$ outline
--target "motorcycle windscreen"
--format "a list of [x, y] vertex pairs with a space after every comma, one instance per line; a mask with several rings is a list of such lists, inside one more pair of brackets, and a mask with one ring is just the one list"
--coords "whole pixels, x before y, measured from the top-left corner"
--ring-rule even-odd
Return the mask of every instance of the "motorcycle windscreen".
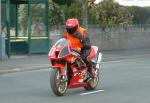
[[59, 40], [58, 40], [55, 45], [55, 46], [58, 50], [59, 52], [58, 57], [61, 58], [68, 55], [69, 53], [70, 55], [69, 48], [69, 41], [67, 39], [63, 38]]
[[68, 43], [69, 45], [69, 41], [67, 39], [63, 38], [61, 39], [60, 39], [55, 43], [54, 47], [63, 47], [67, 45]]
[[63, 39], [59, 39], [52, 47], [48, 55], [52, 57], [52, 56], [55, 57], [56, 56], [55, 53], [56, 55], [56, 51], [58, 56], [58, 54], [61, 50], [63, 48], [67, 45], [68, 45], [69, 41], [67, 39], [61, 38]]
[[66, 56], [70, 54], [68, 46], [67, 46], [63, 48], [60, 52], [58, 56], [60, 58]]

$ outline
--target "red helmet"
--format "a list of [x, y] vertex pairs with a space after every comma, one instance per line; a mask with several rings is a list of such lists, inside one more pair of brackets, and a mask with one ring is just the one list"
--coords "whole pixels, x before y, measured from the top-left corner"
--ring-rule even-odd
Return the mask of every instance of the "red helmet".
[[78, 19], [74, 18], [70, 19], [68, 19], [66, 23], [66, 29], [69, 34], [72, 34], [73, 33], [78, 29], [79, 25]]

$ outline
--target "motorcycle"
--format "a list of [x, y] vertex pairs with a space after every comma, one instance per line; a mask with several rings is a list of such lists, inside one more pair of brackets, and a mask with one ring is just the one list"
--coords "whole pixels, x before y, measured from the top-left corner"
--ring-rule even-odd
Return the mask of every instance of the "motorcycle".
[[[83, 61], [79, 52], [74, 50], [70, 48], [70, 44], [69, 40], [63, 38], [59, 40], [52, 46], [52, 47], [48, 55], [53, 69], [51, 70], [50, 77], [50, 84], [53, 91], [56, 96], [63, 96], [68, 88], [76, 88], [83, 87], [87, 90], [92, 90], [96, 89], [97, 85], [99, 81], [99, 70], [102, 57], [102, 53], [100, 51], [99, 53], [98, 47], [94, 46], [91, 47], [91, 50], [89, 55], [87, 58], [88, 62], [91, 62], [89, 63], [93, 65], [89, 67], [88, 64]], [[90, 71], [92, 71], [92, 76]]]

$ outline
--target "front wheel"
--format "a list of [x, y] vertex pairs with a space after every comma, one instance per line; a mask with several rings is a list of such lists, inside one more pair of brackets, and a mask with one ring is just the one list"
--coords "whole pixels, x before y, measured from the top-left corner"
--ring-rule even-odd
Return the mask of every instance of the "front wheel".
[[56, 96], [63, 96], [65, 93], [67, 89], [67, 81], [63, 82], [61, 82], [61, 78], [60, 73], [58, 69], [52, 69], [51, 73], [50, 74], [50, 84], [53, 91]]

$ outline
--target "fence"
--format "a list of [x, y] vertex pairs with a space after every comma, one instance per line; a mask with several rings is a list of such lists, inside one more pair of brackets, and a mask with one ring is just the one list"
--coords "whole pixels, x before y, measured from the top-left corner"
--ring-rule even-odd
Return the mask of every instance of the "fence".
[[[89, 25], [87, 31], [88, 34], [91, 40], [92, 44], [97, 45], [103, 50], [117, 50], [126, 49], [143, 48], [149, 48], [150, 46], [150, 25], [121, 25], [123, 26], [111, 25], [107, 26], [103, 25]], [[62, 36], [62, 33], [66, 32], [64, 26], [52, 26], [50, 31], [52, 42], [52, 43], [54, 42]]]

